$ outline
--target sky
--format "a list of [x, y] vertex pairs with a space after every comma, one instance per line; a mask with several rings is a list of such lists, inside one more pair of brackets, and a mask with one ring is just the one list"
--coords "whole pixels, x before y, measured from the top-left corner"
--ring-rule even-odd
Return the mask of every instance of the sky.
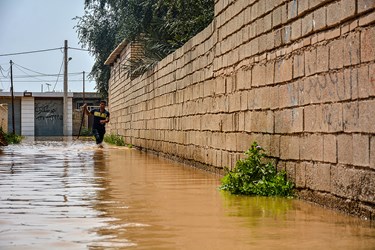
[[[85, 92], [96, 92], [95, 87], [95, 82], [87, 78], [94, 63], [94, 58], [90, 55], [88, 51], [78, 50], [83, 48], [79, 43], [78, 34], [74, 26], [77, 25], [77, 20], [71, 20], [77, 16], [83, 16], [84, 12], [84, 0], [0, 0], [0, 89], [5, 92], [9, 92], [11, 83], [10, 78], [10, 59], [14, 63], [12, 67], [14, 91], [19, 92], [29, 91], [30, 92], [46, 92], [50, 91], [63, 92], [63, 76], [64, 68], [62, 64], [64, 56], [63, 52], [64, 40], [68, 40], [68, 47], [79, 49], [68, 49], [68, 57], [72, 57], [68, 64], [68, 91], [75, 92], [83, 92], [83, 71], [85, 71]], [[50, 50], [45, 52], [32, 53], [4, 56], [10, 54], [35, 51]]]

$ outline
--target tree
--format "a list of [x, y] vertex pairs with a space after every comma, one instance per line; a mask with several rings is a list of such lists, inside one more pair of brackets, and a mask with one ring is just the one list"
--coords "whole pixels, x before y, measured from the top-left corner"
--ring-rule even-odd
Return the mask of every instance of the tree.
[[76, 27], [81, 44], [88, 47], [95, 57], [95, 62], [91, 74], [97, 82], [97, 88], [103, 96], [107, 96], [109, 75], [109, 67], [104, 65], [104, 62], [117, 45], [126, 38], [129, 42], [137, 40], [144, 45], [144, 58], [135, 63], [139, 66], [135, 70], [142, 71], [146, 70], [153, 66], [157, 62], [181, 46], [207, 26], [213, 20], [214, 6], [214, 0], [85, 0], [85, 14], [81, 17], [76, 17], [78, 23]]

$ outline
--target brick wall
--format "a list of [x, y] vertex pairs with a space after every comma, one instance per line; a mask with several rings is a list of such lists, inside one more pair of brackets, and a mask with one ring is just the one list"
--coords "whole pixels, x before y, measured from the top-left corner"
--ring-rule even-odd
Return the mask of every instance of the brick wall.
[[0, 104], [0, 126], [3, 132], [8, 133], [8, 104]]
[[109, 95], [111, 116], [110, 132], [124, 136], [127, 143], [191, 163], [211, 171], [220, 172], [224, 166], [231, 168], [255, 140], [278, 160], [278, 168], [287, 169], [289, 178], [295, 181], [301, 197], [325, 205], [370, 218], [375, 218], [375, 13], [375, 0], [215, 0], [215, 20], [204, 30], [175, 52], [160, 62], [155, 69], [133, 80], [127, 77], [121, 66], [126, 62], [128, 49], [122, 50], [117, 59], [112, 61]]

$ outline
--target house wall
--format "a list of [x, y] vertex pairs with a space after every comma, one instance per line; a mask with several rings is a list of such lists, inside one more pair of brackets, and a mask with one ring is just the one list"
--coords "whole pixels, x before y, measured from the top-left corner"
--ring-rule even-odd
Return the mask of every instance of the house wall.
[[21, 128], [21, 135], [26, 136], [34, 136], [35, 134], [35, 98], [33, 97], [29, 97], [25, 98], [21, 98], [21, 120], [22, 121]]
[[8, 105], [7, 103], [3, 103], [1, 104], [0, 105], [0, 126], [3, 132], [8, 133]]
[[369, 218], [375, 219], [375, 1], [371, 0], [215, 0], [215, 20], [204, 30], [179, 49], [162, 60], [155, 69], [133, 80], [127, 77], [121, 65], [125, 63], [128, 49], [124, 49], [112, 66], [109, 93], [111, 120], [109, 127], [110, 132], [124, 136], [127, 143], [196, 165], [208, 170], [221, 173], [224, 166], [231, 168], [255, 140], [272, 156], [278, 159], [278, 168], [287, 170], [289, 178], [295, 182], [300, 197], [330, 207]]

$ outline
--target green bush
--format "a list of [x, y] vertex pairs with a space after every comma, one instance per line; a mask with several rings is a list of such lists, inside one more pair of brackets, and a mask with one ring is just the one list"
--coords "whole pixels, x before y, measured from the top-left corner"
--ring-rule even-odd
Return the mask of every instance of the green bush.
[[89, 130], [87, 127], [82, 127], [80, 132], [80, 136], [90, 136], [91, 134], [90, 128]]
[[5, 143], [12, 144], [18, 144], [22, 141], [23, 137], [19, 135], [11, 133], [7, 133], [3, 132], [2, 128], [0, 126], [0, 132], [5, 140], [7, 142]]
[[106, 142], [110, 144], [116, 145], [119, 146], [125, 146], [125, 142], [122, 136], [113, 134], [109, 134], [111, 135], [105, 135], [104, 140]]
[[266, 160], [267, 156], [263, 151], [265, 150], [255, 142], [251, 146], [251, 148], [246, 151], [247, 158], [237, 161], [234, 169], [228, 172], [222, 179], [220, 189], [228, 191], [233, 194], [269, 196], [282, 196], [287, 197], [293, 195], [293, 190], [294, 184], [286, 180], [286, 171], [281, 171], [277, 172], [276, 168], [271, 160]]

